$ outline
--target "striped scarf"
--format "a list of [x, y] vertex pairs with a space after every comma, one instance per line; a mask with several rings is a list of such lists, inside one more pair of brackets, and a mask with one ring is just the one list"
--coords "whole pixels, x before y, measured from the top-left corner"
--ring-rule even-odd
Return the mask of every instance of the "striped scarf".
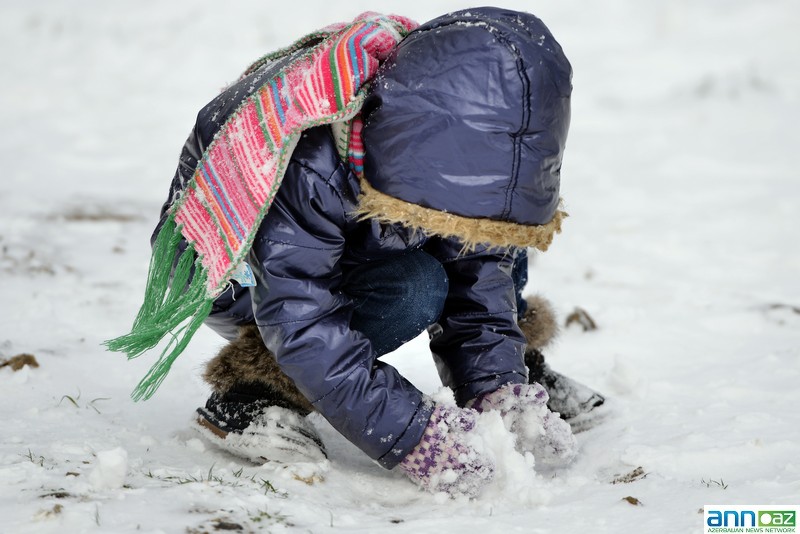
[[[242, 76], [248, 75], [266, 64], [300, 51], [299, 55], [262, 84], [227, 120], [204, 153], [182, 195], [173, 205], [154, 243], [144, 300], [130, 333], [105, 342], [109, 350], [123, 352], [132, 359], [155, 347], [168, 335], [168, 341], [159, 358], [132, 393], [134, 400], [147, 399], [156, 391], [176, 359], [211, 312], [213, 301], [225, 290], [250, 249], [255, 234], [280, 185], [292, 153], [303, 131], [314, 126], [332, 123], [340, 155], [347, 158], [354, 171], [360, 174], [363, 168], [363, 146], [360, 139], [361, 123], [357, 116], [366, 96], [366, 85], [395, 45], [417, 25], [403, 17], [364, 13], [348, 24], [335, 24], [302, 38], [289, 47], [263, 57], [250, 66]], [[187, 251], [174, 263], [183, 238], [189, 243]]]

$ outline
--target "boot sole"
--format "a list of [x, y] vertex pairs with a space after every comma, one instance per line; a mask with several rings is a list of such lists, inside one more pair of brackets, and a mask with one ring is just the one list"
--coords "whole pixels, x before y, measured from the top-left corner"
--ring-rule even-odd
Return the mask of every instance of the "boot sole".
[[322, 443], [316, 435], [305, 429], [285, 424], [280, 421], [271, 421], [269, 427], [249, 427], [240, 433], [227, 431], [221, 428], [200, 408], [191, 426], [216, 447], [258, 464], [267, 462], [286, 463], [315, 463], [327, 460], [327, 453]]

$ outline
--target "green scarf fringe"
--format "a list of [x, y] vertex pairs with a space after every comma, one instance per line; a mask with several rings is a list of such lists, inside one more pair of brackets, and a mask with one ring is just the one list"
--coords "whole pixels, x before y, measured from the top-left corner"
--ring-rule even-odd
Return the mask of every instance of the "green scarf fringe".
[[194, 334], [211, 312], [214, 297], [209, 295], [206, 288], [206, 271], [198, 265], [192, 278], [192, 271], [196, 261], [196, 256], [191, 245], [184, 250], [171, 272], [162, 266], [173, 264], [183, 237], [172, 215], [166, 221], [160, 230], [153, 247], [143, 303], [134, 322], [130, 333], [105, 342], [106, 347], [112, 351], [126, 353], [129, 360], [135, 358], [158, 345], [161, 339], [169, 334], [169, 341], [157, 361], [136, 387], [131, 395], [134, 400], [148, 399], [153, 395], [168, 373], [177, 356], [185, 349]]

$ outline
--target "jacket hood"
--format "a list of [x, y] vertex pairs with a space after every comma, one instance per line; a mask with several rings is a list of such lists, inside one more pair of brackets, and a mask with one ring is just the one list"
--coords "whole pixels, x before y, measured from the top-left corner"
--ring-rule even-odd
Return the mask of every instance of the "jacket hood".
[[498, 246], [531, 246], [546, 250], [566, 213], [559, 211], [560, 168], [570, 119], [571, 67], [561, 48], [541, 20], [530, 14], [485, 7], [450, 13], [420, 26], [403, 39], [379, 70], [361, 113], [364, 120], [363, 139], [366, 151], [360, 214], [414, 227], [431, 234], [459, 237], [469, 246], [486, 243]]

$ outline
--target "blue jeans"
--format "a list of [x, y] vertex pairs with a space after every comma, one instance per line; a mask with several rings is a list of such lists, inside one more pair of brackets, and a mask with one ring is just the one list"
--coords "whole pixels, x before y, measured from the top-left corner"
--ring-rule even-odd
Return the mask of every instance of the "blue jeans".
[[[440, 262], [421, 250], [415, 250], [400, 257], [374, 264], [365, 264], [354, 269], [346, 276], [344, 292], [353, 298], [355, 308], [351, 322], [352, 329], [365, 333], [379, 356], [389, 353], [414, 338], [436, 321], [441, 313], [448, 290], [447, 276]], [[518, 317], [522, 317], [527, 308], [527, 304], [520, 294], [527, 281], [527, 253], [521, 250], [516, 259], [512, 271], [516, 292]]]
[[355, 306], [351, 321], [351, 328], [361, 332], [370, 340], [378, 356], [389, 353], [414, 338], [437, 320], [443, 309], [448, 290], [447, 276], [440, 262], [421, 250], [416, 250], [395, 258], [380, 262], [365, 264], [352, 269], [346, 276], [343, 291], [352, 298]]
[[[361, 332], [370, 340], [378, 356], [389, 353], [417, 336], [437, 320], [442, 311], [448, 291], [448, 279], [440, 262], [422, 250], [415, 250], [388, 260], [363, 264], [349, 270], [344, 277], [342, 291], [351, 297], [355, 304], [350, 327]], [[254, 322], [248, 290], [235, 285], [235, 300], [231, 291], [227, 291], [216, 300], [213, 312], [205, 323], [229, 341], [236, 338], [239, 326]], [[527, 281], [528, 260], [526, 252], [521, 250], [516, 259], [512, 271], [516, 292], [518, 318], [523, 315], [528, 305], [520, 295]]]

